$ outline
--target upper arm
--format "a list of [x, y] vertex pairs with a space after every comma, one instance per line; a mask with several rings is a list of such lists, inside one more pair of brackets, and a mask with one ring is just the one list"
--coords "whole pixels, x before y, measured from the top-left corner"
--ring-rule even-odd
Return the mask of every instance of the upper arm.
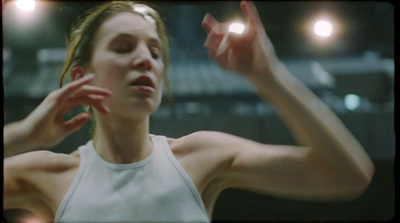
[[225, 181], [229, 187], [241, 188], [263, 193], [264, 194], [288, 198], [311, 200], [328, 200], [349, 199], [356, 195], [358, 188], [354, 188], [341, 180], [336, 178], [329, 166], [325, 164], [323, 160], [312, 152], [310, 148], [297, 146], [275, 145], [268, 145], [228, 134], [215, 132], [205, 132], [201, 138], [205, 148], [214, 148], [207, 152], [213, 156], [222, 157], [223, 160], [229, 160], [228, 164], [219, 173], [216, 177]]
[[315, 167], [308, 155], [310, 149], [303, 147], [277, 145], [265, 145], [261, 144], [255, 145], [251, 143], [241, 142], [241, 144], [239, 139], [237, 144], [241, 146], [241, 148], [238, 147], [233, 164], [227, 168], [224, 174], [231, 179], [231, 186], [241, 188], [248, 189], [266, 194], [271, 195], [289, 198], [300, 198], [304, 199], [311, 198], [316, 195], [321, 196], [317, 193], [323, 188], [324, 182], [323, 175], [315, 171]]
[[21, 165], [18, 165], [18, 161], [16, 161], [17, 157], [12, 157], [4, 159], [3, 186], [3, 209], [19, 208], [23, 208], [23, 203], [24, 197], [28, 196], [27, 192], [24, 189], [22, 176], [23, 168]]
[[29, 209], [29, 204], [37, 202], [38, 197], [35, 188], [35, 179], [39, 180], [41, 179], [37, 177], [40, 172], [45, 170], [45, 164], [42, 160], [52, 152], [46, 151], [40, 151], [36, 152], [31, 152], [11, 157], [4, 159], [3, 204], [3, 209], [11, 209], [15, 208], [22, 209]]

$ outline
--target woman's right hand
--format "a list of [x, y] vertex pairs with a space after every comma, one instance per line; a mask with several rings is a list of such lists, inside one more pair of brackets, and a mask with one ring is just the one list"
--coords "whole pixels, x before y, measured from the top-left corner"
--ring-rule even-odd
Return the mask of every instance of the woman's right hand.
[[80, 128], [90, 119], [90, 115], [85, 112], [78, 114], [69, 120], [64, 122], [64, 115], [73, 108], [79, 105], [88, 105], [96, 109], [100, 112], [107, 114], [109, 113], [109, 109], [105, 106], [103, 102], [106, 98], [111, 96], [112, 92], [107, 89], [89, 85], [86, 85], [92, 81], [95, 76], [94, 74], [89, 74], [68, 84], [61, 88], [50, 93], [40, 105], [27, 117], [21, 122], [22, 126], [27, 130], [27, 141], [31, 143], [32, 149], [46, 149], [58, 144], [66, 137]]

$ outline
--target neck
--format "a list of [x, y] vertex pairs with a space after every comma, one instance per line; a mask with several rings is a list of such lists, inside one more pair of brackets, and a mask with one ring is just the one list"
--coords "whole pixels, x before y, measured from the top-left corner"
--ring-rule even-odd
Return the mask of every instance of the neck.
[[149, 136], [149, 117], [133, 119], [131, 118], [124, 118], [108, 116], [102, 116], [96, 119], [97, 126], [96, 127], [96, 133], [93, 139], [93, 144], [98, 154], [106, 161], [111, 163], [122, 164], [137, 162], [142, 160], [149, 156], [152, 151], [153, 146]]

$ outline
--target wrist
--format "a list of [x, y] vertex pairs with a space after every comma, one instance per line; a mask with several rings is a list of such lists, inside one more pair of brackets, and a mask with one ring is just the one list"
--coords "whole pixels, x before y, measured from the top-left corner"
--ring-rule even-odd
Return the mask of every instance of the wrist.
[[274, 88], [278, 86], [276, 85], [280, 85], [280, 78], [281, 80], [283, 74], [286, 70], [284, 64], [279, 61], [275, 61], [277, 62], [267, 64], [249, 76], [250, 81], [258, 88]]
[[5, 157], [16, 155], [24, 152], [28, 150], [33, 150], [34, 144], [29, 136], [29, 131], [25, 128], [24, 124], [24, 120], [20, 121], [19, 121], [11, 123], [5, 126], [4, 127], [3, 139], [4, 141], [4, 151]]
[[27, 150], [32, 151], [30, 150], [35, 150], [41, 148], [41, 145], [39, 141], [40, 137], [38, 137], [38, 129], [36, 128], [30, 123], [29, 116], [19, 122], [18, 123], [18, 129], [20, 132], [20, 136], [24, 141], [24, 146], [25, 146]]

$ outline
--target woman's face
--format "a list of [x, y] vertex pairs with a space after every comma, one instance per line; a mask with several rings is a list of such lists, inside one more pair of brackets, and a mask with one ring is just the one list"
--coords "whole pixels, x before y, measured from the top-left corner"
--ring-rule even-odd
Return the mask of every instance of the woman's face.
[[95, 36], [94, 40], [93, 55], [86, 73], [95, 73], [96, 76], [92, 83], [94, 85], [106, 88], [112, 91], [113, 95], [108, 99], [104, 103], [109, 107], [112, 114], [129, 115], [148, 115], [154, 112], [158, 107], [161, 101], [164, 82], [164, 65], [161, 56], [162, 44], [158, 36], [154, 25], [146, 20], [142, 16], [126, 12], [112, 17], [102, 24]]

